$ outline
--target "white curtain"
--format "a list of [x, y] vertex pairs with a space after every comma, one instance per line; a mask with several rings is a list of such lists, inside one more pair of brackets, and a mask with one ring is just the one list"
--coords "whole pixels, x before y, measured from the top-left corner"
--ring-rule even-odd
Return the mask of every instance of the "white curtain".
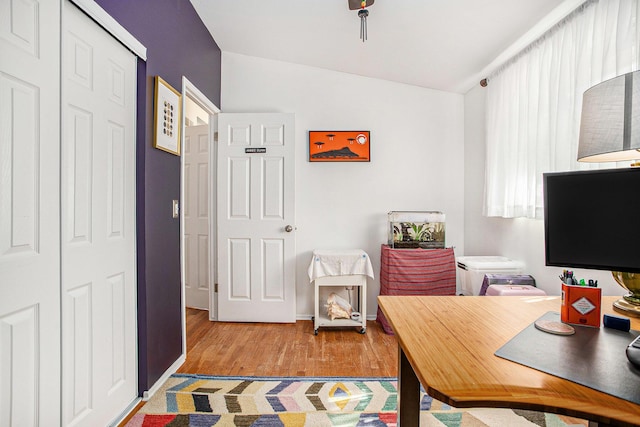
[[588, 1], [517, 56], [489, 77], [486, 109], [487, 147], [484, 212], [485, 216], [543, 218], [542, 173], [600, 167], [581, 163], [576, 160], [583, 91], [597, 83], [640, 68], [640, 0], [601, 0]]

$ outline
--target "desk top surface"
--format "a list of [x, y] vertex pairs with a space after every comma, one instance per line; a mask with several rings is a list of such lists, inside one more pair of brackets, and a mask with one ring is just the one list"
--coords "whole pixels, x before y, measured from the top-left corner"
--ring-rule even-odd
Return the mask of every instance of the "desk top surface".
[[[640, 405], [635, 404], [549, 374], [497, 357], [493, 353], [546, 312], [560, 310], [560, 297], [404, 296], [379, 296], [379, 305], [393, 328], [399, 343], [417, 376], [429, 395], [455, 407], [507, 407], [552, 412], [585, 418], [603, 423], [638, 425], [640, 421]], [[613, 310], [612, 303], [618, 297], [603, 297], [602, 312], [622, 316]], [[640, 330], [640, 318], [631, 318], [631, 329]]]

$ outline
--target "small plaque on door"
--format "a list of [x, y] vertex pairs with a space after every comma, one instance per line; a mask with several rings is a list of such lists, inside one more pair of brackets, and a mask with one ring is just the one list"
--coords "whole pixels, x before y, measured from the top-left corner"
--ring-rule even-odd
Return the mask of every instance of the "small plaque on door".
[[245, 148], [245, 153], [250, 154], [262, 153], [266, 153], [266, 147], [257, 148], [251, 147], [253, 148]]

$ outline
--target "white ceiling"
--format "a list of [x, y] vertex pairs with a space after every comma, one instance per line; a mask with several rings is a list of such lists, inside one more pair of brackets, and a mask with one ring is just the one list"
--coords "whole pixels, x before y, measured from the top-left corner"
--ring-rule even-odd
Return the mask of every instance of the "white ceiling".
[[348, 9], [348, 0], [190, 0], [222, 51], [306, 65], [457, 93], [466, 93], [495, 67], [523, 48], [578, 6], [583, 0], [377, 0], [369, 9], [367, 42], [360, 41], [360, 21], [356, 12]]

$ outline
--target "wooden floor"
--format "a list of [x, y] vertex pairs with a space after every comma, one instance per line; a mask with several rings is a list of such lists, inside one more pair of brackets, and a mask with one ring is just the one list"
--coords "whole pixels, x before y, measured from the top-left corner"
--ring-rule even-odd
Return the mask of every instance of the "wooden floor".
[[233, 323], [208, 321], [208, 311], [187, 309], [187, 360], [177, 372], [213, 375], [280, 376], [355, 376], [382, 377], [397, 376], [397, 342], [394, 336], [385, 334], [377, 322], [368, 320], [366, 334], [360, 334], [357, 328], [320, 328], [318, 335], [313, 335], [313, 321], [299, 321], [294, 324]]
[[[340, 376], [363, 377], [396, 377], [398, 351], [396, 337], [385, 334], [377, 322], [368, 320], [366, 334], [359, 334], [359, 328], [320, 328], [319, 333], [314, 335], [313, 321], [299, 321], [294, 324], [237, 323], [214, 322], [208, 321], [208, 312], [187, 308], [186, 318], [187, 336], [187, 360], [177, 372], [209, 375], [234, 376]], [[123, 427], [146, 402], [141, 402], [118, 426]]]

